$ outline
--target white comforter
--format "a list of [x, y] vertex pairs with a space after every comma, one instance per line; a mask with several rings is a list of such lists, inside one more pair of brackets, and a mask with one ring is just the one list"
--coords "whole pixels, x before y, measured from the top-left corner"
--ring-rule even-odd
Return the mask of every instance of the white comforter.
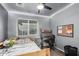
[[29, 43], [19, 44], [17, 44], [12, 47], [8, 49], [9, 50], [2, 55], [4, 56], [14, 56], [20, 54], [31, 52], [37, 51], [41, 49], [36, 45], [37, 44], [33, 41]]

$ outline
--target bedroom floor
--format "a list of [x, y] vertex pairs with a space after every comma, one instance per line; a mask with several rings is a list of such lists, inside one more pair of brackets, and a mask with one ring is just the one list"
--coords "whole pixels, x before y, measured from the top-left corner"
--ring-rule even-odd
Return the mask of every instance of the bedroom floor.
[[58, 51], [60, 50], [54, 49], [56, 50], [51, 50], [51, 56], [64, 56], [64, 52]]

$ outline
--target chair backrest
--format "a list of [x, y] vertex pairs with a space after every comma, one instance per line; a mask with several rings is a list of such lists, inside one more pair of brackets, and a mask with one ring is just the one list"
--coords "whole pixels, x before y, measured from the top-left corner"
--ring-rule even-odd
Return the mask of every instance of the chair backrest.
[[50, 48], [46, 48], [44, 49], [43, 49], [39, 51], [32, 52], [30, 53], [20, 54], [17, 56], [50, 56]]

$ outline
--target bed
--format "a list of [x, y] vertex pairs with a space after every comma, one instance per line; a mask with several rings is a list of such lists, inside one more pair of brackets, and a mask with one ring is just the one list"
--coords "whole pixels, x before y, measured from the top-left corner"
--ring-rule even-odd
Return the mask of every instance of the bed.
[[41, 50], [34, 41], [33, 41], [29, 39], [20, 39], [16, 42], [17, 43], [12, 46], [12, 47], [7, 49], [7, 51], [2, 55], [5, 56], [15, 56], [27, 53], [35, 52], [36, 51], [40, 51]]
[[20, 54], [17, 56], [50, 56], [51, 55], [50, 52], [51, 51], [50, 48], [46, 48], [42, 49], [38, 51], [29, 52], [29, 53]]

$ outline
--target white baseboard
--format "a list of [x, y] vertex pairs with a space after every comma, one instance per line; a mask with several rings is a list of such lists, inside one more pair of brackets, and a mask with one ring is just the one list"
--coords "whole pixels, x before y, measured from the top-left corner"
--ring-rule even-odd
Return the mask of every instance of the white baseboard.
[[55, 48], [63, 52], [65, 51], [55, 46]]

